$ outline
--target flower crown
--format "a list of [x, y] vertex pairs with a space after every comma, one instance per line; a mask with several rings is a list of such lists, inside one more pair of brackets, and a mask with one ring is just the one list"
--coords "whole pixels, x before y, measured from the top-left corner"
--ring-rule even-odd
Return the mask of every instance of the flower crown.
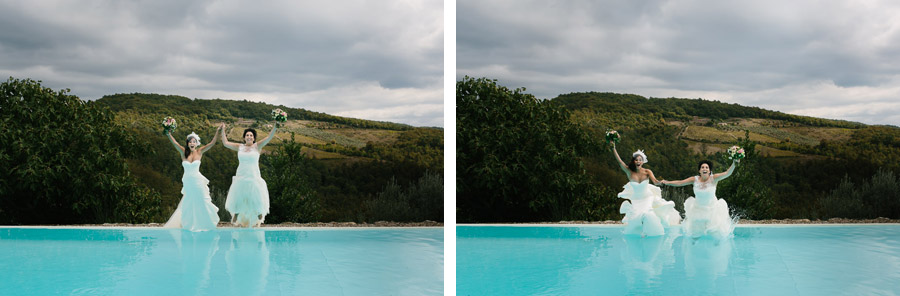
[[649, 162], [646, 155], [643, 150], [638, 150], [631, 155], [634, 157], [639, 155], [642, 156], [644, 164]]

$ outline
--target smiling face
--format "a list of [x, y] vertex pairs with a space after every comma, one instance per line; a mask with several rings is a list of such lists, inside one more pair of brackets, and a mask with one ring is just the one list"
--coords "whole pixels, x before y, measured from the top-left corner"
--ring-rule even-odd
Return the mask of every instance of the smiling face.
[[199, 141], [195, 138], [194, 137], [190, 137], [188, 140], [188, 146], [191, 151], [195, 151], [200, 144]]
[[702, 176], [707, 176], [709, 173], [710, 175], [710, 168], [708, 164], [704, 163], [702, 163], [699, 167], [699, 174]]
[[640, 167], [641, 167], [644, 162], [644, 158], [642, 156], [638, 155], [634, 157], [634, 160], [635, 166]]
[[253, 133], [248, 131], [244, 133], [244, 136], [245, 144], [249, 145], [255, 142], [255, 137]]

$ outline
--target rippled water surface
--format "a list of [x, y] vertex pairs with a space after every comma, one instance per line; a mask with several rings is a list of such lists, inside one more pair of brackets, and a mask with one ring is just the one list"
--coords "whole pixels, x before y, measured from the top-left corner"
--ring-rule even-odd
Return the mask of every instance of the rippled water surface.
[[0, 228], [0, 295], [362, 295], [441, 295], [443, 291], [443, 228], [339, 229], [266, 229], [219, 229], [207, 232], [194, 232], [153, 228], [95, 229], [74, 229], [18, 228]]
[[819, 226], [740, 226], [735, 229], [734, 237], [722, 240], [707, 238], [694, 239], [680, 235], [677, 227], [668, 236], [647, 238], [624, 236], [620, 226], [554, 227], [496, 226], [457, 226], [457, 294], [463, 295], [900, 295], [900, 225], [823, 225]]

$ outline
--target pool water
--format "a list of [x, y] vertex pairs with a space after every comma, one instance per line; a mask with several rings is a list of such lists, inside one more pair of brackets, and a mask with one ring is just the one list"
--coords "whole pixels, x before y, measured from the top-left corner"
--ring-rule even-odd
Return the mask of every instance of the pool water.
[[732, 238], [722, 239], [683, 237], [679, 228], [671, 228], [668, 236], [643, 238], [622, 235], [622, 226], [557, 227], [493, 226], [457, 226], [457, 295], [900, 295], [900, 225], [738, 226]]
[[0, 227], [0, 295], [301, 295], [441, 295], [443, 291], [443, 228], [311, 229], [220, 229], [204, 232], [152, 228], [80, 229]]

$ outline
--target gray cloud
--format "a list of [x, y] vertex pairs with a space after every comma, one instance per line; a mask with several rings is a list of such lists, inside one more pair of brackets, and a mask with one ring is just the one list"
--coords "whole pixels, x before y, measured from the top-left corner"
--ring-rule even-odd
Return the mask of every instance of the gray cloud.
[[[150, 92], [202, 98], [244, 99], [269, 102], [334, 114], [356, 114], [359, 118], [394, 121], [422, 126], [443, 126], [443, 109], [435, 110], [434, 106], [443, 104], [443, 6], [439, 1], [267, 1], [258, 3], [243, 1], [32, 1], [0, 1], [0, 75], [43, 80], [46, 87], [71, 88], [74, 94], [86, 99], [95, 99], [113, 93]], [[424, 115], [420, 110], [434, 110]]]
[[635, 1], [488, 1], [457, 0], [457, 76], [491, 77], [510, 87], [525, 87], [538, 97], [551, 98], [564, 93], [586, 91], [613, 91], [659, 97], [700, 97], [806, 115], [858, 121], [866, 123], [900, 125], [893, 103], [900, 93], [900, 4], [888, 1], [859, 3], [854, 1], [731, 1], [719, 2], [685, 0]]

